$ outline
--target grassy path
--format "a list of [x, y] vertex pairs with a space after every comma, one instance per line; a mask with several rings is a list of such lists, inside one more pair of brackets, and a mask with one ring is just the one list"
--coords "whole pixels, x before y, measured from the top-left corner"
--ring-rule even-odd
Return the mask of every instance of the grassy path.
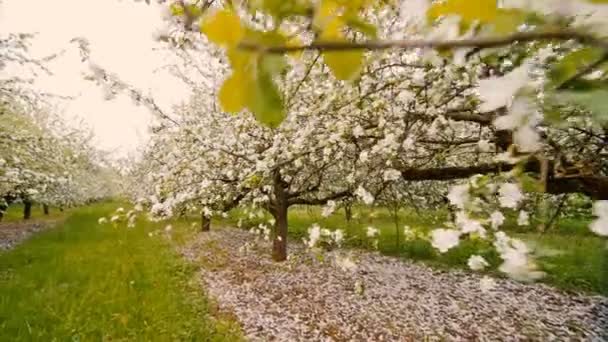
[[10, 251], [0, 253], [0, 341], [232, 341], [239, 340], [239, 332], [234, 324], [216, 320], [209, 313], [213, 307], [192, 280], [194, 269], [182, 260], [163, 236], [147, 236], [150, 231], [157, 230], [161, 226], [142, 221], [133, 229], [97, 224], [97, 219], [113, 210], [115, 205], [103, 204], [74, 210], [61, 226], [39, 234]]

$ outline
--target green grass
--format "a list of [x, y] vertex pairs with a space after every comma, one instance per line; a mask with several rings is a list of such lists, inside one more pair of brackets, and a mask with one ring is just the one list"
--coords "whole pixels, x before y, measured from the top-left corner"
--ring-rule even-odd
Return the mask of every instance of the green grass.
[[[115, 204], [100, 204], [75, 210], [60, 227], [40, 233], [12, 250], [0, 254], [0, 341], [236, 341], [241, 339], [239, 330], [233, 322], [216, 318], [211, 312], [215, 310], [194, 279], [194, 266], [187, 264], [174, 250], [173, 246], [162, 236], [149, 237], [147, 233], [165, 226], [140, 220], [134, 229], [97, 224], [97, 219], [115, 208]], [[187, 222], [173, 222], [176, 240], [186, 240]]]
[[[31, 217], [32, 220], [41, 219], [55, 219], [64, 217], [69, 214], [71, 210], [67, 209], [62, 212], [59, 208], [51, 207], [49, 211], [49, 215], [44, 215], [43, 209], [42, 205], [35, 204], [32, 206]], [[18, 222], [23, 220], [23, 204], [14, 204], [10, 206], [6, 212], [5, 212], [1, 222]]]
[[[328, 229], [344, 229], [347, 236], [346, 246], [356, 248], [373, 248], [366, 234], [366, 227], [372, 226], [381, 230], [378, 246], [379, 251], [385, 254], [424, 262], [440, 268], [456, 267], [466, 269], [467, 260], [473, 254], [483, 255], [495, 269], [501, 261], [489, 242], [466, 240], [444, 254], [438, 253], [426, 239], [415, 239], [404, 242], [403, 231], [404, 224], [422, 232], [440, 227], [447, 219], [447, 211], [417, 211], [410, 208], [401, 209], [398, 214], [398, 231], [392, 213], [386, 208], [373, 209], [362, 207], [352, 209], [359, 216], [347, 224], [342, 209], [327, 218], [322, 217], [320, 207], [294, 207], [289, 210], [289, 222], [290, 238], [297, 239], [307, 236], [307, 230], [314, 222]], [[531, 228], [521, 228], [516, 225], [514, 218], [509, 218], [503, 228], [536, 248], [541, 255], [537, 260], [548, 276], [542, 281], [560, 288], [608, 295], [608, 248], [606, 240], [594, 235], [588, 228], [589, 219], [561, 218], [551, 230], [542, 234], [536, 232]], [[239, 219], [247, 218], [240, 210], [234, 210], [227, 222], [234, 225]], [[260, 219], [249, 221], [245, 220], [245, 225], [255, 225]]]

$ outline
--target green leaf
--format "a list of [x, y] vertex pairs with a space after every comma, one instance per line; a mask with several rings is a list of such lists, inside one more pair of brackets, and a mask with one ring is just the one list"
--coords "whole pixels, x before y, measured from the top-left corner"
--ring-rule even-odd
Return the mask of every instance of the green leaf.
[[[340, 80], [352, 80], [358, 76], [363, 65], [364, 57], [364, 52], [359, 50], [352, 50], [348, 51], [341, 51], [323, 52], [323, 58], [325, 63], [331, 70], [334, 76]], [[339, 18], [336, 18], [327, 24], [319, 39], [326, 42], [338, 42], [347, 41], [344, 37], [342, 31], [344, 24]]]
[[569, 103], [581, 106], [590, 112], [599, 123], [608, 123], [608, 89], [597, 89], [589, 91], [563, 91], [555, 92], [552, 97], [554, 100], [563, 103]]
[[244, 35], [244, 30], [241, 24], [240, 19], [236, 14], [229, 10], [221, 10], [213, 14], [205, 17], [201, 26], [201, 32], [205, 34], [210, 41], [223, 47], [229, 47], [236, 46], [240, 41]]
[[589, 64], [594, 62], [603, 56], [603, 52], [601, 49], [588, 47], [590, 48], [584, 48], [573, 52], [567, 55], [553, 66], [549, 74], [551, 81], [551, 85], [558, 86], [570, 79], [578, 73], [580, 69]]
[[253, 95], [250, 101], [249, 108], [258, 121], [272, 128], [277, 127], [284, 119], [286, 115], [282, 96], [277, 86], [272, 78], [272, 74], [265, 67], [263, 62], [259, 62], [257, 77], [253, 91]]

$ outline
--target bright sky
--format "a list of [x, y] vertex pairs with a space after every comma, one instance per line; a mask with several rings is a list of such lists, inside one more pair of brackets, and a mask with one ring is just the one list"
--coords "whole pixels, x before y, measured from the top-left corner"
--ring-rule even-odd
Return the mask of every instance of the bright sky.
[[136, 150], [146, 139], [148, 125], [153, 118], [145, 107], [137, 106], [126, 96], [120, 96], [111, 101], [104, 101], [102, 89], [93, 83], [83, 79], [82, 72], [87, 70], [87, 65], [82, 63], [76, 46], [68, 42], [74, 37], [86, 37], [91, 45], [91, 60], [147, 94], [151, 93], [161, 107], [169, 109], [171, 105], [185, 100], [189, 94], [187, 87], [178, 80], [159, 68], [167, 64], [166, 55], [154, 50], [160, 46], [154, 41], [153, 34], [162, 24], [160, 5], [149, 5], [131, 0], [0, 0], [0, 33], [31, 33], [37, 31], [38, 35], [32, 44], [31, 54], [43, 57], [67, 48], [67, 52], [49, 66], [54, 75], [38, 79], [36, 85], [42, 90], [57, 94], [76, 96], [75, 100], [65, 104], [65, 115], [72, 119], [82, 118], [95, 130], [97, 146], [102, 149], [115, 151], [117, 155], [123, 156]]

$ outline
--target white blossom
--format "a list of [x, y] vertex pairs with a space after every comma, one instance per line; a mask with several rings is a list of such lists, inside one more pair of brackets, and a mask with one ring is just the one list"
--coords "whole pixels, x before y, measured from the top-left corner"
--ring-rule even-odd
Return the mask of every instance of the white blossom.
[[471, 270], [478, 271], [482, 270], [490, 265], [488, 263], [482, 256], [476, 255], [472, 255], [468, 260], [467, 264]]
[[492, 278], [488, 276], [484, 276], [484, 277], [480, 279], [479, 283], [481, 291], [483, 292], [487, 292], [493, 290], [496, 286], [496, 281]]
[[332, 200], [329, 200], [326, 205], [323, 209], [322, 212], [322, 216], [324, 217], [328, 217], [335, 211], [336, 207], [336, 202]]
[[492, 147], [489, 141], [485, 139], [480, 139], [478, 142], [478, 150], [481, 152], [491, 152]]
[[505, 219], [504, 215], [499, 211], [495, 211], [491, 214], [490, 218], [491, 222], [491, 226], [493, 229], [497, 229], [504, 223]]
[[370, 205], [374, 202], [374, 196], [361, 186], [359, 186], [356, 191], [355, 193], [365, 204]]
[[499, 188], [499, 201], [501, 206], [505, 208], [516, 208], [518, 204], [524, 197], [518, 185], [514, 183], [503, 183]]
[[593, 214], [597, 217], [590, 225], [590, 230], [595, 233], [601, 236], [608, 236], [608, 201], [606, 200], [595, 201], [593, 208]]
[[342, 257], [338, 255], [336, 257], [336, 264], [341, 270], [346, 272], [347, 271], [351, 272], [356, 270], [357, 266], [356, 264], [351, 258], [347, 257]]
[[372, 238], [376, 237], [379, 233], [379, 231], [377, 228], [370, 226], [368, 226], [366, 230], [366, 233], [367, 237]]
[[508, 105], [518, 90], [529, 82], [529, 72], [531, 67], [531, 63], [525, 61], [522, 65], [515, 69], [507, 75], [499, 77], [492, 77], [479, 81], [478, 93], [482, 103], [479, 109], [482, 112], [489, 112]]
[[456, 185], [451, 187], [447, 197], [451, 204], [457, 207], [457, 208], [464, 209], [466, 203], [468, 203], [470, 198], [469, 193], [469, 186], [465, 184], [460, 185]]
[[308, 247], [311, 248], [315, 247], [321, 236], [321, 229], [319, 225], [317, 224], [313, 224], [308, 230], [309, 235], [308, 242]]
[[520, 226], [524, 226], [529, 225], [529, 216], [527, 212], [523, 210], [522, 209], [519, 213], [517, 221], [517, 224]]
[[383, 180], [386, 181], [395, 181], [400, 179], [401, 178], [401, 174], [398, 170], [392, 169], [388, 169], [383, 172]]
[[433, 247], [437, 249], [442, 253], [446, 252], [450, 249], [457, 246], [459, 243], [460, 231], [452, 229], [447, 229], [439, 228], [441, 229], [436, 229], [431, 232], [431, 242]]

